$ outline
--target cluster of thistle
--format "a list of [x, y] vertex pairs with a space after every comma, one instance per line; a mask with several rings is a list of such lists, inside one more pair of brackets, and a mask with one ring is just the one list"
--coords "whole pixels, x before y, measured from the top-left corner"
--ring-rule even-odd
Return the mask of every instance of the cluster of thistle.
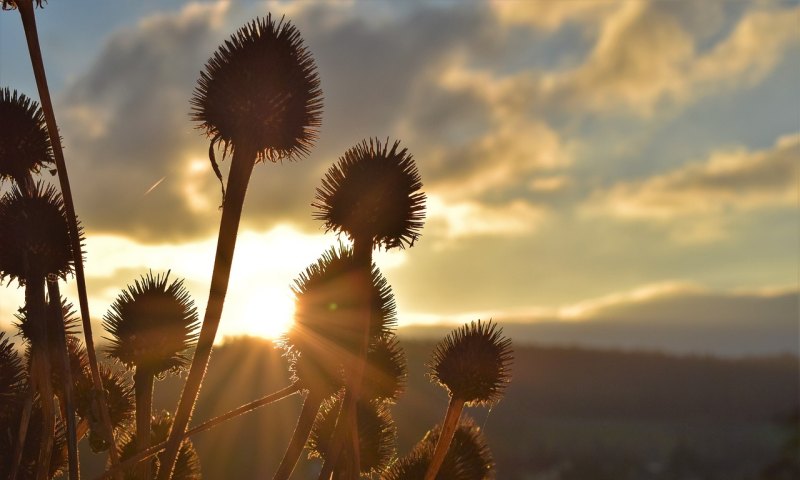
[[[96, 370], [88, 312], [81, 303], [87, 350], [82, 347], [71, 306], [62, 299], [57, 284], [75, 269], [81, 292], [82, 256], [67, 212], [57, 190], [33, 179], [33, 175], [52, 166], [54, 150], [61, 182], [60, 138], [51, 144], [44, 114], [33, 101], [7, 89], [0, 92], [0, 176], [15, 186], [0, 201], [0, 279], [25, 286], [25, 304], [17, 318], [26, 349], [21, 356], [5, 337], [0, 337], [0, 476], [42, 480], [68, 470], [70, 480], [79, 478], [76, 443], [86, 436], [94, 450], [109, 452], [109, 468], [104, 477], [166, 480], [200, 478], [199, 461], [188, 436], [301, 391], [306, 395], [298, 422], [274, 479], [289, 479], [303, 451], [323, 460], [319, 479], [493, 479], [495, 466], [480, 428], [462, 414], [464, 407], [497, 403], [510, 377], [511, 345], [494, 323], [477, 321], [457, 329], [436, 346], [430, 365], [430, 377], [449, 391], [450, 402], [442, 425], [432, 428], [409, 454], [398, 460], [395, 450], [396, 429], [389, 410], [403, 390], [406, 373], [405, 357], [395, 334], [397, 319], [392, 289], [373, 261], [374, 250], [412, 247], [420, 235], [425, 215], [425, 196], [414, 159], [399, 143], [368, 138], [352, 147], [326, 172], [312, 205], [326, 229], [350, 240], [327, 251], [295, 279], [296, 312], [294, 326], [281, 341], [294, 381], [283, 389], [187, 430], [220, 322], [245, 194], [255, 164], [295, 159], [310, 153], [321, 123], [322, 95], [315, 64], [295, 26], [267, 17], [247, 23], [217, 50], [208, 62], [191, 101], [193, 118], [210, 139], [209, 158], [222, 183], [214, 151], [219, 147], [231, 163], [223, 200], [220, 228], [208, 303], [202, 323], [181, 279], [169, 282], [169, 274], [145, 274], [122, 291], [104, 318], [111, 366]], [[190, 367], [175, 415], [153, 413], [152, 403], [155, 381]], [[18, 2], [24, 21], [33, 15]]]

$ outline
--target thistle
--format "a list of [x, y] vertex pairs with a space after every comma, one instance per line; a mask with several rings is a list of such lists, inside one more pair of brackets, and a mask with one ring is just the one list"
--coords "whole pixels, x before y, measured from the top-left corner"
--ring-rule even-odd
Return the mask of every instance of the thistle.
[[[340, 479], [358, 478], [362, 475], [372, 476], [381, 472], [388, 466], [395, 454], [396, 427], [386, 404], [379, 402], [374, 403], [361, 401], [357, 405], [358, 436], [359, 444], [359, 472], [351, 472], [352, 461], [344, 451], [340, 455], [334, 468], [334, 478]], [[336, 417], [341, 408], [341, 398], [334, 401], [329, 402], [322, 408], [316, 419], [310, 436], [308, 440], [309, 458], [324, 458], [328, 449], [336, 423]]]
[[[330, 167], [317, 190], [312, 206], [316, 209], [314, 217], [324, 222], [326, 230], [346, 234], [353, 243], [353, 254], [358, 270], [355, 282], [358, 293], [360, 342], [354, 361], [349, 365], [348, 386], [341, 415], [338, 422], [334, 440], [331, 444], [320, 478], [330, 475], [340, 448], [348, 431], [355, 435], [355, 406], [360, 394], [370, 336], [369, 275], [372, 263], [372, 252], [375, 247], [400, 248], [413, 245], [423, 224], [425, 208], [425, 195], [418, 190], [423, 186], [412, 156], [395, 141], [389, 149], [388, 141], [382, 144], [377, 138], [363, 141], [345, 152], [338, 162]], [[353, 453], [354, 468], [358, 461], [358, 452]]]
[[50, 168], [54, 163], [52, 147], [45, 123], [44, 115], [38, 104], [23, 94], [4, 88], [0, 90], [0, 155], [0, 183], [6, 180], [12, 180], [21, 185], [25, 185], [29, 181], [31, 173], [37, 173], [43, 168]]
[[[200, 461], [193, 444], [187, 438], [181, 445], [172, 477], [175, 480], [198, 480], [202, 478], [200, 471]], [[152, 418], [149, 443], [158, 444], [166, 440], [172, 421], [168, 413], [164, 412]], [[136, 435], [132, 435], [123, 445], [121, 451], [121, 460], [124, 461], [136, 454], [139, 442]], [[160, 463], [160, 455], [151, 457], [147, 463], [153, 473], [157, 471]], [[129, 470], [123, 477], [127, 480], [140, 479]], [[153, 477], [145, 477], [149, 480]]]
[[[154, 378], [162, 378], [168, 372], [179, 372], [189, 363], [185, 353], [195, 343], [198, 318], [194, 304], [180, 279], [168, 284], [169, 273], [154, 276], [152, 272], [137, 280], [119, 295], [104, 318], [104, 327], [110, 333], [108, 355], [121, 363], [128, 369], [134, 371], [134, 384], [136, 399], [136, 433], [139, 451], [149, 448]], [[140, 466], [140, 479], [150, 478], [149, 463], [143, 462]]]
[[[294, 327], [284, 336], [283, 345], [290, 357], [290, 367], [294, 376], [309, 392], [305, 401], [292, 438], [274, 479], [287, 479], [291, 474], [306, 442], [315, 417], [323, 401], [340, 390], [343, 383], [344, 364], [357, 354], [361, 333], [353, 321], [359, 313], [359, 292], [354, 288], [357, 281], [358, 268], [351, 249], [340, 245], [325, 252], [318, 261], [311, 265], [296, 279], [293, 287], [296, 303]], [[372, 322], [369, 329], [376, 340], [386, 336], [397, 322], [392, 290], [378, 269], [374, 266], [371, 277], [370, 300]]]
[[204, 376], [218, 327], [227, 290], [239, 222], [248, 183], [255, 163], [266, 160], [274, 162], [306, 155], [315, 141], [321, 121], [322, 96], [315, 64], [297, 29], [289, 23], [275, 22], [270, 15], [263, 19], [257, 19], [244, 26], [219, 48], [207, 63], [191, 101], [192, 117], [211, 140], [209, 155], [216, 174], [221, 178], [213, 153], [216, 143], [223, 145], [223, 158], [230, 151], [232, 156], [226, 194], [224, 198], [217, 248], [207, 308], [191, 369], [178, 406], [164, 457], [165, 463], [159, 474], [159, 480], [168, 480]]
[[425, 480], [434, 480], [441, 466], [451, 442], [464, 406], [492, 405], [499, 401], [507, 384], [510, 380], [510, 366], [513, 359], [510, 339], [502, 337], [502, 331], [492, 322], [483, 323], [479, 320], [454, 330], [436, 346], [430, 364], [432, 379], [447, 389], [450, 395], [450, 400], [444, 422], [429, 466], [425, 475]]
[[[476, 425], [472, 419], [465, 417], [460, 422], [455, 432], [453, 439], [436, 477], [437, 480], [491, 480], [495, 478], [495, 464], [490, 450], [481, 429]], [[381, 476], [381, 480], [410, 480], [423, 478], [431, 462], [441, 431], [441, 427], [437, 426], [426, 434], [408, 455], [396, 462]]]
[[[60, 189], [64, 198], [65, 211], [68, 224], [70, 245], [73, 252], [79, 252], [82, 248], [82, 236], [73, 204], [69, 179], [47, 81], [39, 40], [34, 9], [34, 5], [41, 7], [44, 0], [2, 0], [2, 9], [14, 8], [18, 9], [24, 29], [30, 57], [47, 131], [52, 147], [53, 158], [58, 175]], [[98, 393], [97, 397], [102, 399], [102, 385], [94, 346], [82, 258], [76, 258], [74, 267], [84, 334], [94, 391]], [[101, 400], [99, 406], [106, 436], [111, 446], [109, 454], [112, 464], [118, 464], [118, 456], [107, 407]], [[70, 480], [77, 480], [76, 467], [70, 469]], [[45, 476], [41, 471], [38, 476]]]

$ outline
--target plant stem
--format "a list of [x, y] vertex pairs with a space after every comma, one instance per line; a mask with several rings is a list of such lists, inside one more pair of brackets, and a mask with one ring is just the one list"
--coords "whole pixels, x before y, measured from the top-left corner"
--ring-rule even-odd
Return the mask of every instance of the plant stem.
[[[297, 383], [293, 383], [285, 388], [243, 405], [222, 415], [213, 418], [185, 432], [182, 440], [196, 434], [210, 429], [226, 421], [288, 397], [300, 391], [300, 387]], [[129, 468], [163, 450], [167, 444], [167, 440], [138, 453], [122, 462], [115, 467], [110, 468], [94, 480], [101, 480], [109, 478], [114, 472]]]
[[335, 468], [342, 446], [347, 438], [351, 438], [352, 460], [354, 471], [360, 471], [360, 457], [357, 422], [357, 403], [360, 397], [361, 388], [366, 367], [366, 359], [370, 339], [371, 311], [371, 299], [372, 283], [371, 279], [372, 263], [372, 241], [367, 237], [355, 237], [353, 243], [353, 251], [354, 261], [358, 270], [358, 284], [361, 291], [360, 300], [360, 311], [358, 316], [361, 320], [358, 350], [353, 360], [350, 370], [349, 381], [337, 421], [332, 440], [326, 453], [322, 469], [318, 478], [322, 480], [327, 480]]
[[23, 406], [17, 438], [14, 450], [13, 462], [9, 476], [9, 480], [16, 480], [17, 473], [22, 459], [25, 441], [26, 441], [32, 410], [34, 397], [34, 387], [29, 383]]
[[[107, 404], [106, 405], [93, 339], [83, 264], [81, 242], [69, 180], [46, 77], [38, 36], [32, 0], [17, 0], [17, 6], [20, 12], [37, 87], [52, 147], [58, 175], [60, 187], [65, 206], [75, 267], [75, 272], [83, 330], [95, 394], [94, 398], [98, 401], [105, 436], [109, 446], [109, 455], [112, 466], [119, 463], [119, 458]], [[121, 480], [121, 475], [116, 477]]]
[[438, 473], [445, 458], [459, 423], [460, 416], [464, 406], [464, 401], [456, 398], [451, 398], [434, 452], [427, 470], [425, 476], [424, 480], [434, 480]]
[[174, 419], [158, 476], [158, 480], [168, 480], [171, 476], [183, 436], [191, 416], [205, 374], [222, 313], [225, 297], [227, 292], [239, 223], [248, 184], [255, 163], [256, 153], [255, 149], [246, 144], [237, 144], [234, 150], [227, 185], [227, 194], [223, 202], [222, 214], [208, 302], [195, 353]]
[[[154, 381], [154, 375], [146, 368], [137, 366], [134, 375], [134, 385], [136, 404], [136, 447], [137, 451], [145, 451], [150, 445], [153, 391]], [[136, 477], [141, 480], [151, 480], [151, 462], [143, 462], [138, 465]]]
[[276, 473], [273, 477], [273, 480], [288, 480], [292, 473], [307, 441], [312, 428], [313, 424], [322, 402], [323, 397], [310, 391], [305, 400], [295, 430], [285, 453]]
[[26, 321], [33, 325], [36, 332], [35, 337], [31, 342], [31, 347], [34, 360], [32, 369], [33, 383], [38, 391], [42, 418], [42, 430], [39, 448], [35, 479], [40, 480], [47, 480], [49, 472], [50, 462], [54, 440], [54, 424], [53, 393], [51, 380], [50, 356], [47, 326], [44, 276], [32, 272], [29, 264], [25, 290], [26, 303], [25, 308]]
[[53, 324], [57, 326], [58, 331], [54, 333], [57, 339], [62, 369], [63, 407], [63, 415], [66, 421], [67, 433], [67, 448], [70, 480], [78, 480], [80, 476], [79, 472], [78, 447], [76, 419], [71, 367], [69, 357], [66, 332], [64, 325], [60, 291], [57, 277], [50, 275], [47, 280], [47, 285], [50, 302], [50, 310], [49, 314], [55, 320]]

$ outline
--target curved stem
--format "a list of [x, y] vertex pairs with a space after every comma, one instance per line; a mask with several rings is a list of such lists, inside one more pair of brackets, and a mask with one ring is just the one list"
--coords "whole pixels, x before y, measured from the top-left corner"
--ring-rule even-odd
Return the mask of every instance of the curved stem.
[[[226, 421], [288, 397], [300, 391], [300, 387], [297, 383], [293, 383], [285, 388], [243, 405], [222, 415], [213, 418], [185, 432], [182, 440], [196, 434], [210, 429]], [[118, 472], [131, 467], [165, 449], [167, 440], [138, 453], [122, 462], [115, 467], [112, 467], [94, 480], [101, 480], [109, 478], [115, 471]]]
[[16, 480], [17, 473], [22, 459], [25, 441], [26, 441], [32, 410], [34, 397], [34, 391], [33, 386], [29, 383], [23, 406], [17, 438], [14, 449], [13, 460], [9, 476], [9, 480]]
[[[95, 394], [94, 396], [99, 403], [101, 418], [105, 436], [109, 446], [109, 455], [112, 465], [119, 463], [119, 457], [107, 404], [106, 404], [93, 340], [82, 255], [82, 247], [69, 180], [46, 77], [38, 36], [32, 0], [17, 0], [17, 6], [21, 16], [36, 83], [52, 147], [62, 194], [66, 211], [74, 262], [75, 273], [83, 330]], [[121, 476], [116, 477], [121, 480]]]
[[288, 480], [292, 473], [307, 441], [312, 428], [313, 424], [322, 402], [322, 397], [310, 391], [304, 402], [295, 430], [277, 471], [273, 477], [273, 480]]
[[34, 361], [32, 371], [33, 383], [38, 391], [42, 417], [41, 422], [42, 431], [38, 454], [35, 479], [40, 480], [47, 480], [49, 473], [50, 462], [54, 440], [54, 423], [53, 394], [51, 378], [50, 358], [46, 312], [45, 287], [44, 276], [32, 273], [29, 265], [26, 281], [25, 294], [26, 299], [25, 310], [26, 320], [33, 325], [36, 335], [31, 344]]
[[[145, 451], [150, 445], [153, 391], [154, 381], [154, 376], [148, 369], [141, 367], [137, 367], [134, 376], [134, 385], [136, 404], [136, 445], [137, 451]], [[143, 462], [138, 465], [136, 477], [141, 480], [151, 480], [151, 462]]]
[[438, 473], [445, 458], [459, 423], [460, 416], [464, 406], [464, 401], [455, 398], [451, 398], [435, 449], [429, 465], [425, 475], [424, 480], [434, 480]]
[[62, 373], [63, 405], [63, 416], [66, 421], [67, 433], [67, 450], [69, 470], [69, 480], [79, 480], [79, 470], [77, 429], [71, 367], [69, 357], [66, 332], [64, 325], [60, 291], [57, 277], [48, 275], [47, 285], [50, 302], [50, 310], [49, 315], [53, 317], [55, 325], [58, 331], [53, 332], [57, 337]]
[[158, 480], [168, 480], [171, 476], [183, 436], [190, 419], [206, 370], [222, 314], [225, 297], [227, 292], [239, 223], [248, 184], [255, 163], [256, 153], [252, 147], [247, 148], [243, 145], [237, 145], [234, 151], [227, 186], [227, 194], [223, 204], [221, 221], [208, 301], [204, 319], [190, 370], [177, 408], [158, 476]]
[[361, 322], [361, 338], [359, 339], [358, 350], [350, 368], [349, 382], [330, 445], [326, 452], [325, 460], [318, 479], [327, 480], [334, 470], [340, 453], [346, 439], [350, 439], [352, 466], [356, 472], [360, 471], [360, 455], [357, 422], [357, 410], [356, 406], [360, 397], [370, 337], [371, 311], [372, 263], [372, 244], [369, 238], [355, 237], [353, 244], [354, 261], [358, 268], [358, 287], [361, 291], [361, 311], [359, 315]]

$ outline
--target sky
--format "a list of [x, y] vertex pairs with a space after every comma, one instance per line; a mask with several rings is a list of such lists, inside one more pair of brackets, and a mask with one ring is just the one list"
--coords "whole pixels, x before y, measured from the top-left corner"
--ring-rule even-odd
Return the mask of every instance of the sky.
[[[347, 239], [325, 232], [310, 206], [323, 173], [345, 150], [368, 137], [398, 139], [417, 162], [427, 196], [427, 221], [414, 248], [378, 253], [374, 259], [394, 289], [401, 325], [451, 325], [480, 318], [518, 326], [548, 325], [558, 330], [557, 342], [682, 350], [743, 353], [798, 352], [798, 273], [800, 262], [800, 5], [795, 1], [629, 1], [381, 2], [194, 2], [53, 0], [36, 14], [77, 211], [86, 233], [86, 269], [93, 322], [97, 325], [120, 289], [151, 269], [185, 279], [200, 311], [204, 311], [220, 212], [221, 192], [208, 160], [208, 141], [189, 119], [189, 101], [202, 67], [217, 47], [247, 21], [270, 12], [297, 25], [318, 66], [325, 103], [319, 140], [309, 156], [299, 161], [257, 165], [248, 190], [228, 297], [218, 338], [242, 334], [276, 336], [292, 323], [292, 281], [327, 248]], [[0, 11], [0, 84], [37, 98], [18, 13]], [[0, 289], [0, 328], [9, 328], [23, 295], [15, 284]], [[662, 328], [681, 330], [673, 340], [661, 342]], [[608, 339], [612, 324], [628, 326]], [[697, 335], [711, 340], [694, 345]]]

